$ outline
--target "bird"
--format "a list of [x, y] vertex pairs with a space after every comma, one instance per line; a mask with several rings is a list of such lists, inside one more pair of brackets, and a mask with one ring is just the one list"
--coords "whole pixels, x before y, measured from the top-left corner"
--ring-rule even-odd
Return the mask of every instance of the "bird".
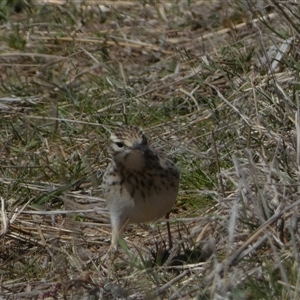
[[[160, 219], [165, 215], [168, 218], [170, 212], [175, 203], [178, 194], [180, 177], [180, 172], [176, 165], [162, 153], [154, 149], [148, 145], [148, 140], [143, 130], [137, 126], [133, 125], [123, 125], [115, 130], [111, 135], [108, 145], [108, 151], [111, 156], [111, 161], [103, 175], [102, 190], [109, 211], [112, 231], [111, 244], [112, 249], [117, 250], [120, 237], [124, 229], [128, 224], [133, 223], [139, 224]], [[170, 249], [172, 246], [170, 228], [167, 221]]]

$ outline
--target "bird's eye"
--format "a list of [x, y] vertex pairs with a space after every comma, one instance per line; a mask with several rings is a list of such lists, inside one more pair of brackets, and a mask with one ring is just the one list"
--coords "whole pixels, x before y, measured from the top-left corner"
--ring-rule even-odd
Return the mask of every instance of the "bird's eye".
[[124, 146], [125, 145], [121, 142], [116, 142], [116, 144], [119, 148], [123, 148]]

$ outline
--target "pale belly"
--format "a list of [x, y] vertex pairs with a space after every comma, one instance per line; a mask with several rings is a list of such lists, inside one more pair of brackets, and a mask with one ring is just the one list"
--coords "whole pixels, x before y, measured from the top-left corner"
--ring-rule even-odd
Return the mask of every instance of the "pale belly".
[[108, 190], [105, 192], [105, 196], [109, 210], [113, 216], [123, 220], [128, 220], [128, 223], [140, 223], [157, 220], [167, 214], [172, 208], [177, 197], [179, 180], [175, 179], [172, 180], [172, 185], [158, 183], [147, 189], [140, 189], [133, 185], [125, 185], [121, 188], [116, 189], [116, 185], [113, 190]]

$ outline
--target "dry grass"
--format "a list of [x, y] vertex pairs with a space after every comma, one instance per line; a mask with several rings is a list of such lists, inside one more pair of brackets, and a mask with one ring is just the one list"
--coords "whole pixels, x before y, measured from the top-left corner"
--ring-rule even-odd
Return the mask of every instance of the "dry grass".
[[[300, 134], [299, 95], [299, 4], [291, 1], [176, 1], [49, 1], [45, 4], [21, 0], [16, 2], [2, 1], [0, 5], [0, 127], [0, 188], [1, 194], [0, 299], [299, 299], [299, 255], [300, 237], [298, 233]], [[170, 252], [166, 250], [166, 231], [162, 220], [146, 230], [133, 225], [126, 232], [118, 258], [112, 262], [108, 256], [110, 229], [108, 216], [95, 174], [104, 170], [107, 164], [106, 142], [109, 130], [123, 123], [141, 125], [150, 137], [154, 146], [167, 152], [177, 163], [182, 171], [181, 188], [176, 207], [171, 215], [174, 247]]]

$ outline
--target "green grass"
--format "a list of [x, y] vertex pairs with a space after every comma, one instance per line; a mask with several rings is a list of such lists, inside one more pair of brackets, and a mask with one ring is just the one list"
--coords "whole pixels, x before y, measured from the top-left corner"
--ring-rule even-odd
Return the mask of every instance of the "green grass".
[[[299, 238], [297, 230], [299, 129], [294, 115], [299, 110], [298, 7], [287, 2], [263, 1], [260, 7], [250, 1], [205, 1], [160, 3], [138, 1], [99, 6], [88, 0], [80, 4], [42, 4], [37, 1], [1, 1], [0, 8], [0, 188], [2, 206], [0, 219], [2, 238], [0, 243], [1, 287], [0, 296], [23, 298], [28, 297], [66, 299], [89, 296], [95, 299], [111, 299], [119, 297], [134, 299], [268, 299], [297, 299], [299, 290], [298, 254]], [[172, 251], [167, 251], [167, 233], [163, 223], [157, 222], [147, 230], [132, 225], [124, 234], [120, 252], [114, 262], [109, 256], [110, 225], [96, 172], [103, 172], [108, 162], [106, 144], [110, 131], [122, 124], [134, 124], [144, 128], [153, 146], [169, 155], [181, 169], [181, 184], [177, 204], [170, 215], [174, 247]], [[276, 221], [268, 223], [275, 215]]]

